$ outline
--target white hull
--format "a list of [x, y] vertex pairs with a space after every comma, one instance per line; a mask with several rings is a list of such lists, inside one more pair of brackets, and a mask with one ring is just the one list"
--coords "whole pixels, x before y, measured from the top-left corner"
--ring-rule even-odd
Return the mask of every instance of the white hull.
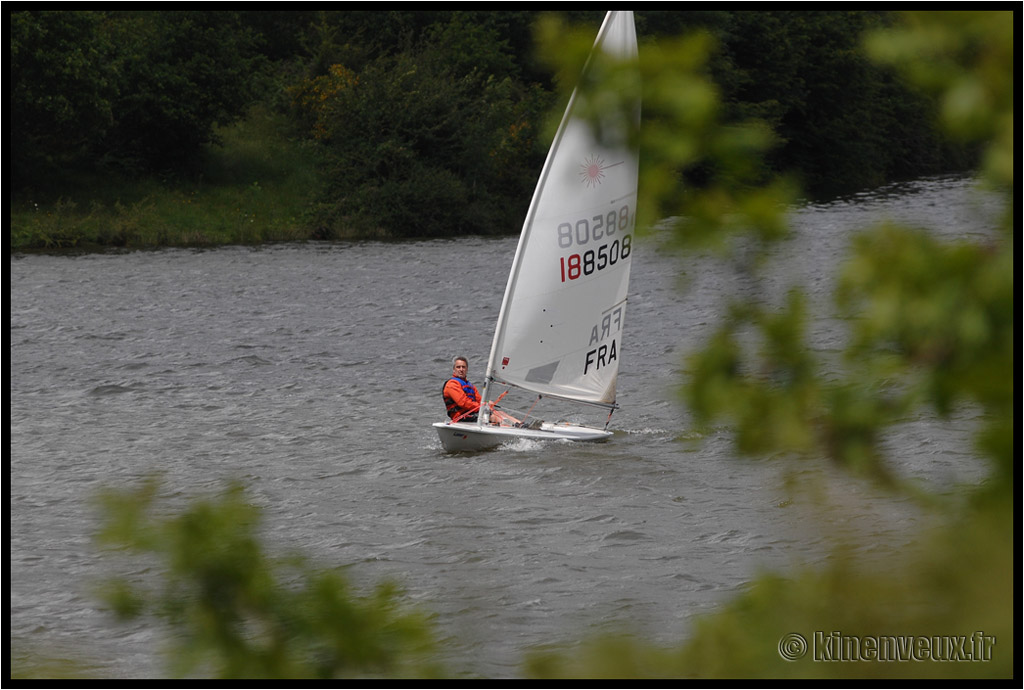
[[439, 422], [433, 424], [446, 451], [450, 452], [487, 450], [497, 447], [504, 443], [520, 440], [543, 441], [565, 440], [570, 441], [604, 441], [612, 436], [612, 432], [600, 429], [565, 423], [544, 423], [539, 429], [520, 428], [490, 425], [481, 426], [476, 423], [452, 422]]

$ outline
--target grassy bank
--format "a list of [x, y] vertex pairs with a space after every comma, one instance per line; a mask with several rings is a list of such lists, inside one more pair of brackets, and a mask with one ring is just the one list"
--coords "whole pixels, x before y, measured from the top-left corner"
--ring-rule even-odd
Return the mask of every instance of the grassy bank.
[[285, 118], [257, 108], [243, 121], [219, 132], [220, 144], [209, 148], [201, 172], [187, 177], [134, 179], [114, 175], [64, 179], [53, 190], [20, 193], [11, 200], [10, 240], [13, 251], [68, 248], [184, 246], [208, 246], [308, 239], [314, 232], [306, 217], [317, 182], [315, 151], [306, 143], [288, 138]]

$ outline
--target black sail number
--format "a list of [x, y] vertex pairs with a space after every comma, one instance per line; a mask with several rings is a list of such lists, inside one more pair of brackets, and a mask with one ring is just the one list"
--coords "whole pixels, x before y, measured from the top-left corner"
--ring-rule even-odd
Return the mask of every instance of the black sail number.
[[[626, 259], [630, 255], [632, 236], [629, 232], [634, 221], [628, 204], [608, 213], [561, 223], [557, 226], [557, 236], [559, 249], [576, 249], [577, 251], [559, 256], [559, 266], [561, 282], [573, 281], [615, 265], [621, 260]], [[596, 248], [589, 246], [602, 241]]]

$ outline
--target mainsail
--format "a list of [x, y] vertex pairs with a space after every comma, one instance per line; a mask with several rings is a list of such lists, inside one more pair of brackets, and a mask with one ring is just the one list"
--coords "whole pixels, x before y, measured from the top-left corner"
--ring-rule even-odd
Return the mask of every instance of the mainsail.
[[[628, 118], [639, 118], [639, 102], [620, 113], [609, 113], [609, 122], [603, 122], [600, 141], [590, 124], [573, 114], [578, 96], [574, 91], [550, 149], [523, 227], [505, 292], [488, 363], [484, 397], [490, 402], [493, 381], [519, 387], [543, 395], [614, 407], [634, 234], [637, 191], [638, 153], [627, 141]], [[633, 60], [638, 53], [632, 12], [608, 12], [591, 53], [602, 51], [619, 60]], [[584, 67], [584, 80], [592, 65]]]

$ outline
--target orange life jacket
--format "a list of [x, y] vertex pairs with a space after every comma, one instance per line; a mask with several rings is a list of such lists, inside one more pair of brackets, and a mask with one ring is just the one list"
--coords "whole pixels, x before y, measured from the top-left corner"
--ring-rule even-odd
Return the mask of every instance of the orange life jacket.
[[460, 414], [471, 411], [475, 408], [461, 406], [448, 392], [448, 383], [455, 381], [462, 389], [464, 393], [469, 400], [478, 404], [480, 399], [478, 392], [473, 384], [466, 380], [455, 377], [451, 377], [444, 385], [442, 392], [448, 416], [453, 419]]

